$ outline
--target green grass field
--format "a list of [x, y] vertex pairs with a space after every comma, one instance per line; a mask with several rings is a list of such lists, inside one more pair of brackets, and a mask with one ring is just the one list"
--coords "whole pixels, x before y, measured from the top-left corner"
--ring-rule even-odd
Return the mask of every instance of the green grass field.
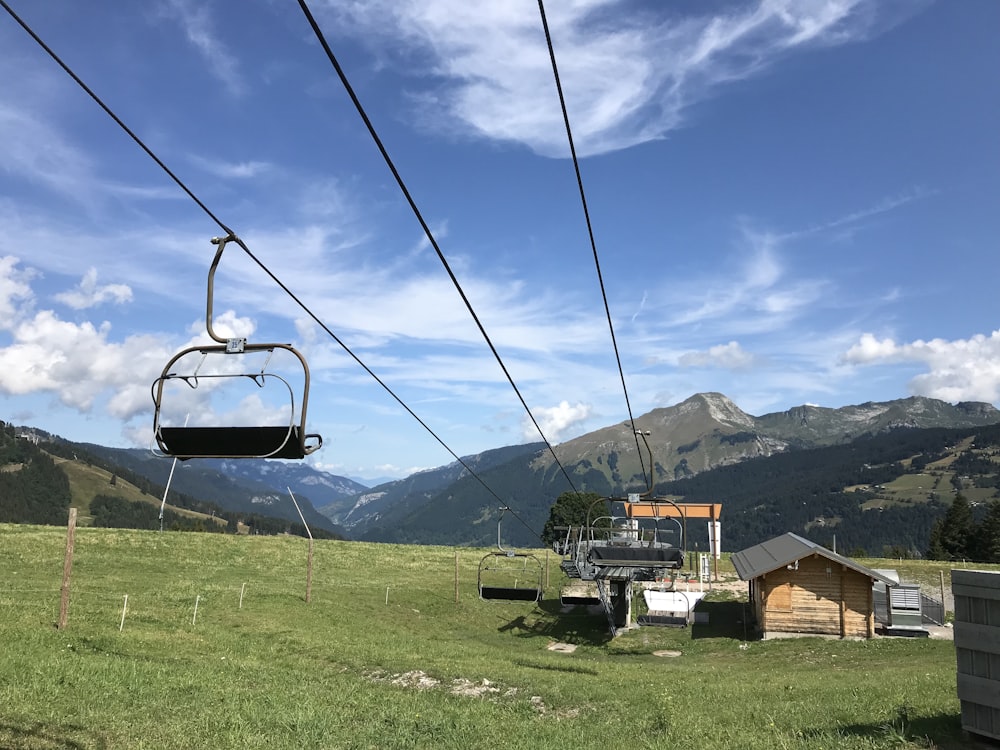
[[[77, 529], [68, 628], [56, 630], [66, 529], [0, 524], [0, 748], [552, 748], [762, 748], [861, 749], [969, 746], [959, 727], [954, 648], [950, 641], [897, 638], [852, 643], [814, 638], [760, 642], [743, 641], [742, 604], [722, 597], [708, 605], [711, 622], [686, 629], [642, 628], [610, 640], [604, 616], [560, 611], [558, 558], [549, 556], [550, 585], [542, 603], [484, 602], [477, 599], [476, 572], [483, 550], [384, 545], [327, 541], [315, 543], [312, 602], [305, 602], [307, 541], [299, 538], [144, 532], [86, 528]], [[571, 654], [548, 649], [555, 642], [577, 647]], [[679, 657], [656, 657], [660, 650], [680, 651]]]

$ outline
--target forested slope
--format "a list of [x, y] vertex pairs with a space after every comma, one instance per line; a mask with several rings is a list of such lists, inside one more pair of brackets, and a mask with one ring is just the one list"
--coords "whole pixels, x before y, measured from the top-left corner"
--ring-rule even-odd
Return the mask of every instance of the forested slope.
[[67, 477], [55, 464], [54, 460], [29, 441], [16, 438], [13, 426], [0, 422], [0, 522], [51, 524], [65, 522], [71, 500], [70, 485]]

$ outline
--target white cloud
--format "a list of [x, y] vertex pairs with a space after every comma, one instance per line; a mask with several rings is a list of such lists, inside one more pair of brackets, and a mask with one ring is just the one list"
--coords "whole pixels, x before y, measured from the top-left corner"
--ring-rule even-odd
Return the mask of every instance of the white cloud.
[[714, 346], [705, 351], [685, 353], [679, 357], [678, 364], [683, 367], [712, 368], [716, 367], [731, 370], [744, 370], [750, 368], [755, 362], [755, 356], [743, 349], [738, 342], [732, 341], [726, 344]]
[[[592, 409], [591, 405], [579, 402], [573, 405], [564, 400], [560, 402], [557, 406], [536, 408], [532, 410], [534, 416], [545, 437], [551, 442], [558, 441], [560, 436], [573, 426], [585, 420], [590, 416]], [[525, 416], [522, 425], [524, 438], [528, 440], [539, 440], [540, 436], [529, 418]]]
[[[233, 310], [229, 310], [213, 316], [212, 326], [216, 335], [224, 339], [237, 338], [251, 338], [257, 327], [255, 321], [250, 318], [238, 316]], [[189, 328], [190, 333], [207, 341], [207, 333], [204, 328], [203, 320], [192, 324]]]
[[[17, 324], [12, 330], [13, 342], [0, 350], [0, 391], [17, 395], [42, 392], [54, 393], [61, 402], [82, 412], [90, 411], [98, 397], [110, 391], [114, 394], [109, 410], [116, 417], [128, 419], [140, 412], [139, 401], [147, 411], [149, 407], [149, 385], [166, 360], [168, 353], [162, 342], [145, 335], [130, 336], [121, 343], [109, 342], [110, 325], [95, 326], [88, 322], [78, 324], [61, 320], [51, 311], [44, 310]], [[141, 378], [141, 387], [135, 384]]]
[[28, 282], [37, 276], [31, 271], [20, 269], [16, 258], [4, 257], [0, 262], [0, 327], [10, 335], [10, 343], [0, 347], [0, 392], [15, 395], [50, 393], [65, 405], [82, 412], [90, 412], [99, 399], [106, 398], [105, 410], [114, 417], [127, 420], [150, 410], [150, 384], [160, 372], [171, 353], [165, 341], [151, 335], [132, 335], [119, 342], [110, 340], [111, 325], [106, 322], [96, 325], [90, 322], [78, 323], [62, 320], [51, 310], [31, 311], [34, 297]]
[[1000, 401], [1000, 329], [987, 336], [978, 334], [968, 339], [948, 341], [943, 339], [917, 340], [911, 343], [897, 343], [892, 338], [879, 339], [871, 333], [864, 333], [857, 343], [846, 352], [843, 359], [849, 364], [866, 365], [907, 362], [923, 363], [930, 370], [913, 378], [909, 385], [912, 393], [953, 402], [971, 400], [995, 403]]
[[[811, 46], [841, 44], [864, 38], [873, 25], [872, 5], [861, 0], [763, 0], [735, 10], [713, 12], [682, 20], [656, 17], [622, 0], [582, 0], [551, 5], [547, 15], [578, 151], [587, 155], [616, 150], [663, 137], [681, 124], [686, 110], [722, 85], [755, 74], [792, 50]], [[338, 27], [348, 33], [360, 25], [367, 40], [377, 46], [380, 65], [393, 64], [436, 74], [442, 85], [417, 97], [428, 106], [423, 115], [430, 119], [435, 111], [446, 111], [448, 118], [435, 117], [437, 127], [456, 118], [470, 130], [488, 138], [520, 142], [545, 155], [564, 155], [569, 152], [537, 5], [529, 1], [482, 4], [451, 0], [345, 2], [330, 0]]]
[[75, 290], [54, 295], [57, 300], [76, 310], [86, 309], [110, 300], [117, 304], [122, 304], [132, 300], [132, 291], [129, 286], [122, 284], [112, 284], [97, 286], [97, 272], [95, 268], [90, 267]]
[[849, 349], [843, 357], [846, 362], [852, 364], [871, 364], [883, 361], [902, 361], [906, 359], [902, 354], [901, 348], [890, 338], [880, 340], [870, 333], [864, 333], [858, 342]]

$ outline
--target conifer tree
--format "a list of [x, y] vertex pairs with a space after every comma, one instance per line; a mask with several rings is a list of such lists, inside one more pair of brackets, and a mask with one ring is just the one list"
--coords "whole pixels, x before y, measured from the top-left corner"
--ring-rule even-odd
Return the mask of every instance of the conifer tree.
[[944, 518], [935, 524], [931, 532], [928, 556], [932, 559], [944, 559], [949, 560], [966, 559], [970, 557], [970, 543], [973, 537], [974, 525], [971, 507], [967, 498], [959, 492], [955, 497]]
[[969, 548], [970, 558], [980, 562], [1000, 562], [1000, 501], [994, 501], [990, 503], [988, 514], [976, 528], [970, 541]]

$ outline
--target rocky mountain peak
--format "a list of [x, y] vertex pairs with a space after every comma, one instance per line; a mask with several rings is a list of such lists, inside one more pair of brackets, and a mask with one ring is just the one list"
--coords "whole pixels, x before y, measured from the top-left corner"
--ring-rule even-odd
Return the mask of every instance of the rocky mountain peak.
[[754, 418], [743, 411], [732, 401], [723, 394], [715, 392], [708, 392], [693, 395], [679, 406], [683, 407], [688, 404], [706, 409], [709, 417], [720, 424], [742, 429], [752, 429], [755, 423]]

